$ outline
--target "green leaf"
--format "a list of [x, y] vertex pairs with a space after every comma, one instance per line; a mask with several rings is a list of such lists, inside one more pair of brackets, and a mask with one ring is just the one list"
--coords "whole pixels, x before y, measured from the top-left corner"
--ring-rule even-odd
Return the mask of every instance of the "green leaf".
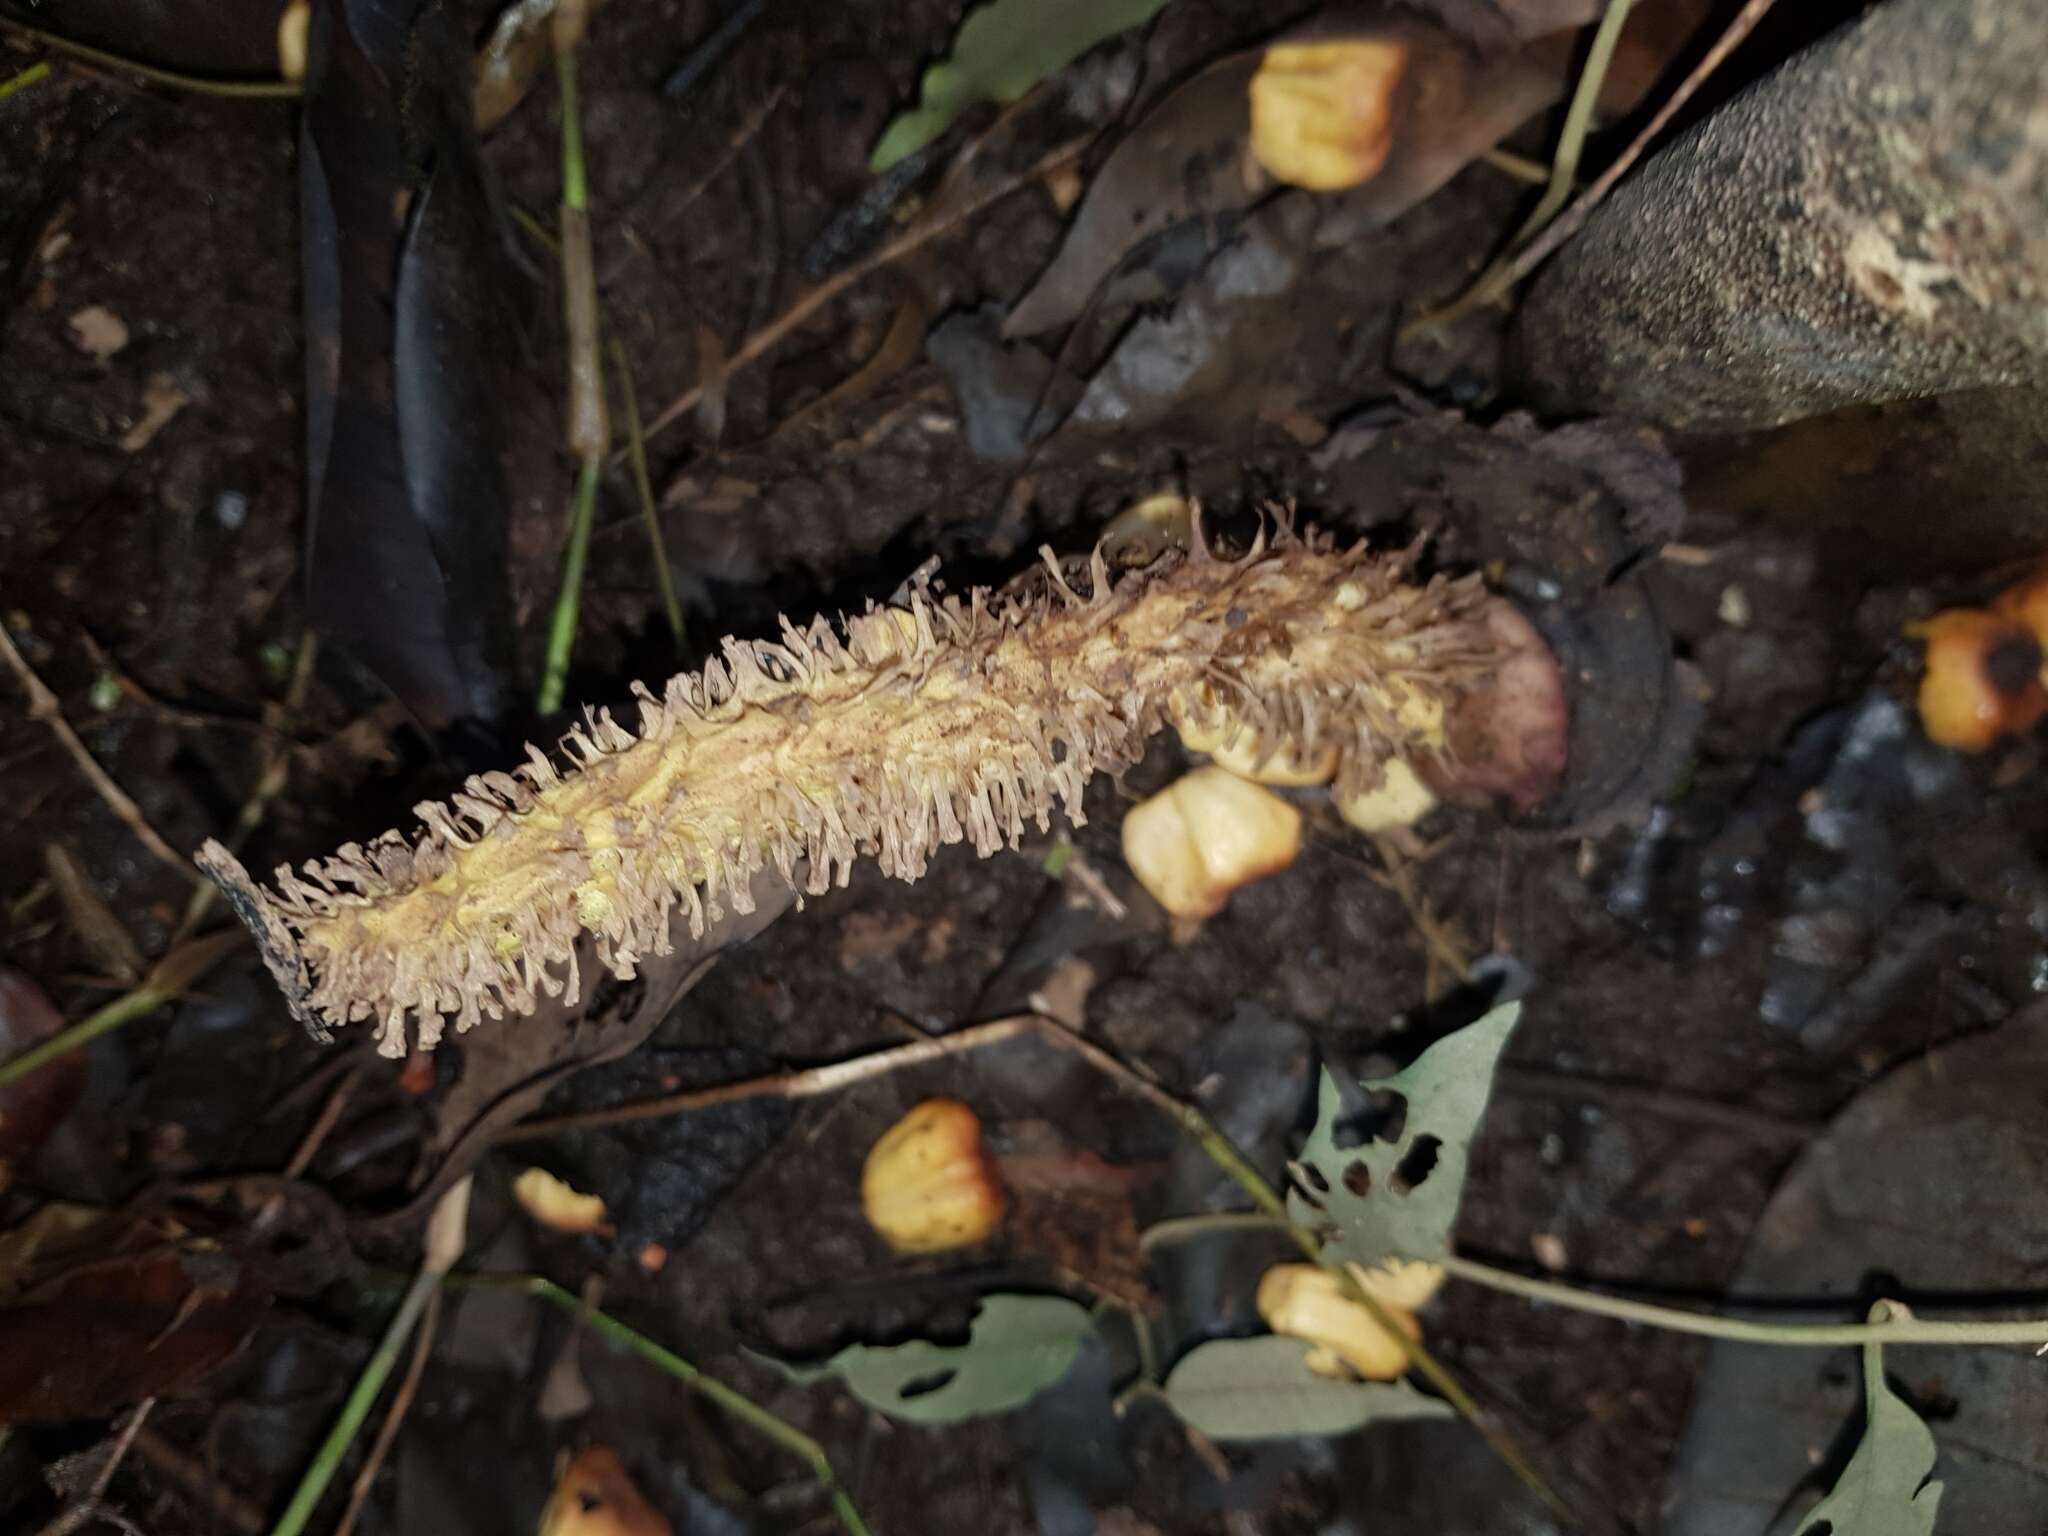
[[1250, 1439], [1340, 1435], [1380, 1420], [1448, 1418], [1450, 1405], [1420, 1393], [1405, 1383], [1351, 1382], [1319, 1376], [1304, 1364], [1312, 1344], [1282, 1335], [1212, 1341], [1196, 1347], [1175, 1366], [1164, 1384], [1165, 1399], [1185, 1422], [1215, 1439]]
[[871, 156], [870, 169], [879, 173], [919, 150], [946, 130], [961, 112], [980, 102], [1010, 103], [1019, 99], [1035, 85], [1105, 39], [1149, 20], [1167, 0], [995, 0], [969, 14], [956, 38], [952, 55], [932, 65], [924, 74], [919, 106], [897, 117], [884, 131]]
[[1798, 1529], [1797, 1536], [1932, 1536], [1944, 1485], [1929, 1478], [1938, 1453], [1931, 1433], [1907, 1405], [1892, 1392], [1884, 1380], [1881, 1345], [1873, 1343], [1864, 1347], [1866, 1427], [1854, 1455], [1830, 1494]]
[[1375, 1139], [1355, 1147], [1339, 1148], [1334, 1137], [1346, 1104], [1338, 1084], [1326, 1068], [1322, 1078], [1317, 1122], [1298, 1163], [1316, 1176], [1289, 1194], [1289, 1212], [1298, 1223], [1328, 1234], [1325, 1262], [1353, 1261], [1370, 1267], [1390, 1257], [1429, 1261], [1448, 1253], [1466, 1174], [1470, 1144], [1486, 1105], [1499, 1056], [1520, 1016], [1519, 1002], [1498, 1006], [1479, 1020], [1436, 1043], [1402, 1073], [1362, 1085], [1368, 1090], [1402, 1094], [1407, 1106], [1400, 1138], [1392, 1144]]
[[1012, 1294], [985, 1295], [964, 1346], [943, 1346], [921, 1339], [894, 1346], [851, 1345], [817, 1368], [782, 1368], [794, 1379], [807, 1382], [838, 1376], [859, 1401], [893, 1418], [920, 1424], [949, 1423], [1017, 1408], [1060, 1380], [1073, 1362], [1093, 1324], [1090, 1313], [1079, 1304], [1061, 1297]]

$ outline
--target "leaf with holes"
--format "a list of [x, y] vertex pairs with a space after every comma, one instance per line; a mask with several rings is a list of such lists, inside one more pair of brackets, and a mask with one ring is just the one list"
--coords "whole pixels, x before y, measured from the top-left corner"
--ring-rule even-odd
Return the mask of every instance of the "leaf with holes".
[[1797, 1536], [1932, 1536], [1944, 1486], [1930, 1477], [1936, 1458], [1936, 1444], [1928, 1428], [1885, 1383], [1880, 1345], [1874, 1343], [1864, 1346], [1866, 1426], [1855, 1452], [1830, 1494], [1798, 1529]]
[[1093, 1324], [1088, 1310], [1062, 1297], [994, 1293], [983, 1298], [965, 1345], [943, 1346], [923, 1339], [884, 1348], [856, 1343], [811, 1369], [782, 1367], [795, 1381], [809, 1382], [837, 1376], [862, 1403], [896, 1419], [921, 1424], [951, 1423], [1017, 1408], [1059, 1381], [1072, 1364]]
[[1348, 1116], [1343, 1091], [1326, 1068], [1322, 1076], [1317, 1123], [1299, 1159], [1299, 1186], [1289, 1194], [1289, 1213], [1298, 1222], [1329, 1236], [1324, 1261], [1374, 1265], [1390, 1257], [1430, 1261], [1448, 1252], [1466, 1173], [1470, 1143], [1487, 1103], [1498, 1059], [1520, 1015], [1520, 1004], [1510, 1002], [1434, 1044], [1399, 1075], [1362, 1084], [1366, 1092], [1397, 1094], [1406, 1103], [1400, 1134], [1391, 1144], [1372, 1137], [1356, 1146], [1340, 1146], [1336, 1135]]
[[1347, 1381], [1319, 1375], [1309, 1370], [1305, 1359], [1314, 1346], [1303, 1340], [1274, 1335], [1253, 1338], [1216, 1340], [1196, 1347], [1173, 1368], [1164, 1385], [1165, 1399], [1183, 1421], [1214, 1439], [1242, 1439], [1340, 1436], [1379, 1420], [1449, 1418], [1450, 1406], [1403, 1383]]
[[923, 76], [920, 103], [888, 125], [871, 156], [870, 169], [878, 174], [922, 148], [946, 130], [960, 113], [981, 102], [1011, 103], [1098, 43], [1149, 20], [1166, 0], [995, 0], [971, 12], [960, 29], [951, 56], [932, 65]]

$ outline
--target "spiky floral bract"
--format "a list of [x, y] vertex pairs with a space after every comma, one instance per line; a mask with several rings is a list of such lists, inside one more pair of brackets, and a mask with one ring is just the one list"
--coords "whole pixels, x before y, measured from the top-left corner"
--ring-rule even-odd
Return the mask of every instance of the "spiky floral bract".
[[1448, 711], [1499, 660], [1480, 613], [1488, 599], [1476, 579], [1409, 582], [1408, 562], [1293, 532], [1283, 519], [1237, 558], [1218, 558], [1197, 529], [1191, 548], [1113, 580], [1101, 556], [1063, 568], [1054, 560], [1003, 591], [945, 595], [920, 579], [905, 602], [750, 643], [729, 639], [701, 672], [673, 677], [659, 699], [640, 687], [638, 736], [599, 710], [563, 739], [564, 766], [531, 747], [521, 768], [472, 777], [448, 802], [417, 806], [424, 830], [345, 847], [262, 890], [215, 844], [200, 858], [256, 933], [269, 965], [309, 1029], [372, 1019], [386, 1055], [403, 1053], [409, 1015], [429, 1049], [445, 1026], [534, 1011], [540, 993], [579, 995], [578, 941], [590, 934], [598, 962], [627, 978], [643, 953], [667, 953], [678, 910], [696, 935], [726, 909], [751, 911], [750, 879], [769, 865], [813, 895], [846, 881], [856, 856], [874, 855], [886, 874], [913, 881], [939, 846], [968, 840], [984, 856], [1048, 825], [1055, 806], [1079, 824], [1087, 778], [1129, 766], [1168, 716], [1199, 721], [1224, 710], [1267, 750], [1341, 750], [1340, 794], [1371, 787], [1388, 759], [1442, 753]]

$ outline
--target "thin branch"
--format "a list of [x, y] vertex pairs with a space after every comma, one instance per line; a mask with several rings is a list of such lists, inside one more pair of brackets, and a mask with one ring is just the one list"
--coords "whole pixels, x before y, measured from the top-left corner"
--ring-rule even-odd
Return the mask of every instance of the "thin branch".
[[126, 1419], [86, 1492], [76, 1498], [54, 1519], [42, 1528], [37, 1536], [69, 1536], [88, 1521], [103, 1516], [101, 1503], [114, 1474], [125, 1458], [136, 1436], [155, 1405], [156, 1397], [148, 1397], [138, 1403]]
[[[777, 345], [821, 307], [864, 278], [953, 229], [982, 210], [1033, 183], [1082, 152], [1095, 136], [1089, 133], [1064, 142], [1019, 173], [1003, 179], [966, 199], [959, 207], [943, 208], [938, 216], [924, 220], [853, 265], [817, 283], [796, 298], [780, 315], [747, 337], [729, 359], [724, 376], [729, 378]], [[701, 382], [684, 391], [647, 424], [645, 436], [650, 439], [694, 409], [704, 389]]]
[[441, 1291], [437, 1287], [430, 1296], [416, 1336], [412, 1356], [377, 1435], [352, 1486], [349, 1499], [333, 1536], [349, 1536], [417, 1392], [433, 1342], [441, 1305]]
[[318, 1115], [301, 1140], [284, 1169], [282, 1177], [295, 1180], [303, 1175], [321, 1146], [337, 1124], [361, 1077], [362, 1067], [359, 1061], [342, 1078], [323, 1105]]
[[1515, 256], [1509, 275], [1510, 285], [1520, 282], [1584, 225], [1588, 217], [1701, 86], [1756, 27], [1775, 0], [1749, 0], [1720, 37], [1625, 150], [1616, 159], [1561, 216]]
[[829, 1492], [834, 1510], [849, 1536], [870, 1536], [868, 1529], [834, 1474], [829, 1458], [817, 1441], [731, 1387], [600, 1309], [586, 1308], [581, 1298], [539, 1275], [490, 1273], [453, 1276], [447, 1283], [454, 1288], [505, 1290], [538, 1298], [586, 1322], [595, 1331], [685, 1383], [731, 1416], [784, 1447], [808, 1464], [820, 1485]]
[[685, 1113], [761, 1098], [802, 1099], [823, 1095], [903, 1069], [1040, 1031], [1041, 1021], [1036, 1015], [1019, 1015], [822, 1066], [786, 1072], [579, 1113], [525, 1121], [507, 1127], [493, 1139], [498, 1143], [529, 1140]]
[[1529, 1277], [1451, 1255], [1436, 1261], [1451, 1275], [1494, 1290], [1582, 1312], [1679, 1333], [1754, 1344], [1810, 1348], [1869, 1344], [1989, 1345], [2016, 1344], [2048, 1348], [2048, 1319], [1979, 1321], [1908, 1318], [1893, 1321], [1840, 1324], [1752, 1321], [1635, 1301]]
[[54, 51], [101, 67], [130, 74], [143, 80], [195, 94], [240, 99], [293, 100], [302, 94], [298, 84], [282, 81], [226, 81], [190, 75], [142, 63], [87, 44], [76, 42], [59, 34], [5, 18], [0, 18], [0, 30], [32, 40]]
[[0, 624], [0, 660], [4, 660], [27, 694], [29, 717], [46, 723], [104, 801], [145, 847], [158, 859], [186, 879], [207, 885], [189, 860], [175, 851], [150, 825], [138, 806], [98, 763], [65, 718], [57, 697], [42, 681], [16, 647], [4, 624]]
[[622, 343], [615, 335], [612, 339], [613, 358], [626, 417], [629, 460], [648, 538], [664, 613], [679, 651], [685, 644], [684, 624], [665, 547], [656, 499], [652, 487], [636, 391], [629, 361]]
[[266, 1526], [263, 1515], [246, 1499], [211, 1476], [202, 1463], [146, 1428], [137, 1433], [133, 1450], [156, 1471], [178, 1485], [209, 1519], [223, 1521], [243, 1536], [263, 1536]]

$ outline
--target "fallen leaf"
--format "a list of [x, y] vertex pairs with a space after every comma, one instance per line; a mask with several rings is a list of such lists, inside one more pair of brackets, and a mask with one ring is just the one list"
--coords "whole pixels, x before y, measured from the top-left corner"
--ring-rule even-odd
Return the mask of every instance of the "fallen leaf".
[[113, 914], [78, 861], [62, 842], [52, 841], [44, 844], [45, 868], [58, 895], [69, 926], [93, 960], [109, 976], [130, 985], [142, 976], [146, 963], [141, 950], [127, 930]]
[[117, 442], [124, 452], [133, 453], [141, 451], [190, 401], [190, 397], [181, 389], [172, 374], [157, 371], [151, 375], [145, 386], [142, 399], [142, 413]]
[[1218, 1340], [1200, 1345], [1175, 1366], [1163, 1386], [1167, 1402], [1186, 1423], [1216, 1439], [1242, 1440], [1343, 1435], [1375, 1421], [1449, 1418], [1450, 1406], [1403, 1383], [1341, 1381], [1313, 1373], [1306, 1362], [1313, 1346], [1301, 1340], [1274, 1335], [1256, 1338]]
[[998, 1293], [984, 1296], [965, 1345], [943, 1346], [922, 1339], [884, 1348], [855, 1343], [816, 1368], [782, 1367], [791, 1378], [804, 1383], [839, 1377], [858, 1400], [894, 1419], [923, 1424], [951, 1423], [1017, 1408], [1060, 1379], [1071, 1366], [1093, 1324], [1087, 1308], [1061, 1297]]
[[[82, 1054], [73, 1051], [0, 1088], [0, 1194], [10, 1187], [15, 1171], [28, 1160], [69, 1112], [83, 1088], [86, 1070]], [[0, 1061], [10, 1060], [59, 1032], [65, 1021], [33, 982], [16, 970], [0, 966]]]
[[80, 309], [71, 316], [68, 323], [72, 344], [80, 351], [103, 363], [126, 347], [129, 340], [128, 326], [106, 306], [94, 305]]
[[1944, 1485], [1930, 1478], [1938, 1455], [1934, 1437], [1918, 1416], [1889, 1387], [1884, 1377], [1882, 1345], [1872, 1342], [1864, 1347], [1865, 1429], [1854, 1454], [1829, 1495], [1798, 1528], [1797, 1536], [1933, 1536]]
[[952, 53], [924, 72], [918, 106], [895, 119], [884, 131], [870, 159], [870, 169], [879, 174], [938, 138], [965, 109], [984, 102], [1011, 103], [1096, 44], [1151, 19], [1166, 0], [994, 0], [969, 14], [956, 36]]

